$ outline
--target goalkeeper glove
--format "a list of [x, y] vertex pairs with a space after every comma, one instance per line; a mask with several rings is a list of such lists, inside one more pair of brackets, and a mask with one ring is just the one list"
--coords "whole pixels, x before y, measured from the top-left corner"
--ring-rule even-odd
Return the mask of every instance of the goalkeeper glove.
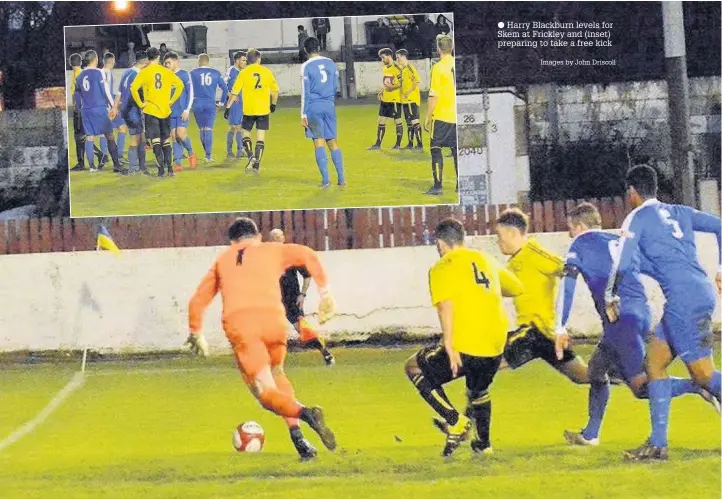
[[276, 104], [271, 103], [273, 104], [270, 105], [270, 109], [271, 113], [274, 113], [276, 109]]
[[332, 296], [327, 292], [321, 294], [321, 299], [319, 304], [318, 315], [318, 319], [320, 324], [324, 324], [330, 320], [334, 317], [336, 313], [336, 309], [335, 302]]
[[227, 120], [229, 116], [230, 108], [226, 107], [223, 115], [224, 119], [226, 119]]
[[188, 345], [191, 353], [194, 355], [199, 355], [203, 357], [208, 357], [208, 345], [205, 339], [202, 334], [197, 334], [190, 333], [184, 345]]

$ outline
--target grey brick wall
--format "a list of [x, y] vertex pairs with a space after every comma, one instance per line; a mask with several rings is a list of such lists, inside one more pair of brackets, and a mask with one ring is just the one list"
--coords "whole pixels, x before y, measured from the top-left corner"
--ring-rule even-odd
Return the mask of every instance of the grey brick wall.
[[45, 215], [62, 214], [64, 210], [60, 206], [63, 200], [62, 190], [67, 188], [67, 152], [65, 148], [65, 125], [64, 112], [56, 109], [41, 109], [39, 110], [7, 111], [0, 113], [0, 211], [27, 205], [36, 205], [38, 214]]

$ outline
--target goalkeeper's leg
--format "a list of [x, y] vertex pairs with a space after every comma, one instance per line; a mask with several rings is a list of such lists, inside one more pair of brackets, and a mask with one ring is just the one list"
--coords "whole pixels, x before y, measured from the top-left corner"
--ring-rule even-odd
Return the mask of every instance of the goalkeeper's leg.
[[[303, 436], [300, 426], [300, 420], [297, 418], [290, 418], [286, 417], [285, 420], [289, 429], [291, 441], [302, 459], [312, 459], [317, 455], [317, 451], [314, 446], [309, 443]], [[271, 366], [273, 378], [279, 391], [295, 399], [294, 389], [284, 372], [282, 364]]]
[[237, 363], [247, 383], [264, 408], [284, 418], [299, 419], [309, 425], [320, 437], [325, 446], [331, 450], [336, 448], [335, 434], [326, 426], [323, 410], [319, 407], [306, 407], [297, 401], [292, 393], [290, 382], [283, 385], [285, 389], [280, 389], [274, 378], [271, 366], [282, 366], [286, 351], [286, 338], [285, 319], [270, 323], [264, 318], [250, 316], [247, 320], [231, 326], [232, 332], [247, 329], [251, 330], [256, 329], [265, 333], [255, 337], [236, 338], [234, 333], [229, 335], [234, 345], [234, 352]]

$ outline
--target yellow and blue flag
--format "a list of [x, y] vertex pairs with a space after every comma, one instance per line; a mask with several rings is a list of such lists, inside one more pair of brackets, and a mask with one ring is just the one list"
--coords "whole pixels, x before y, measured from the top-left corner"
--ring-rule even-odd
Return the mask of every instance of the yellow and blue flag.
[[113, 240], [109, 232], [104, 225], [99, 225], [97, 232], [97, 249], [103, 249], [108, 250], [117, 255], [120, 255], [120, 250]]

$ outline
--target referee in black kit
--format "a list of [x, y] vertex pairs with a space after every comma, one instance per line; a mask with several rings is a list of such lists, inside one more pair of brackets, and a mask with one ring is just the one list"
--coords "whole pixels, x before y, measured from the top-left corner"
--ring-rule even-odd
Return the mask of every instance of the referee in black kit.
[[[280, 280], [282, 299], [288, 321], [292, 324], [299, 335], [302, 343], [306, 346], [319, 349], [327, 366], [332, 366], [336, 362], [333, 355], [326, 347], [325, 342], [304, 318], [303, 303], [311, 281], [311, 276], [304, 267], [290, 267], [283, 275]], [[281, 229], [273, 229], [270, 233], [271, 240], [280, 243], [285, 243], [285, 235]], [[303, 288], [299, 285], [298, 275], [303, 277]]]

